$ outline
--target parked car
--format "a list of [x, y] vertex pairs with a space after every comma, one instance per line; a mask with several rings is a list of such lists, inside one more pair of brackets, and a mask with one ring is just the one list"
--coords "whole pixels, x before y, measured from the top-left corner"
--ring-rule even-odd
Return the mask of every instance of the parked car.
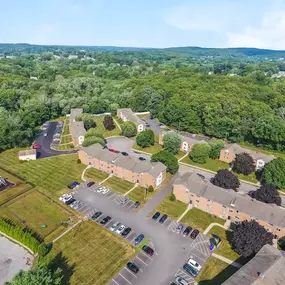
[[140, 205], [141, 204], [140, 201], [136, 201], [134, 204], [134, 208], [138, 208]]
[[252, 190], [247, 193], [250, 197], [253, 197], [253, 193], [256, 192]]
[[104, 188], [101, 192], [101, 194], [105, 195], [106, 194], [110, 191], [108, 188]]
[[97, 211], [91, 218], [92, 220], [96, 220], [98, 217], [102, 215], [102, 212], [101, 211]]
[[81, 202], [77, 200], [75, 201], [69, 205], [71, 206], [69, 207], [73, 208], [78, 204]]
[[177, 277], [175, 280], [178, 284], [185, 285], [189, 285], [189, 284], [185, 279], [181, 277]]
[[142, 234], [141, 234], [137, 236], [134, 242], [135, 245], [137, 245], [144, 239], [144, 235]]
[[153, 220], [157, 220], [159, 218], [160, 214], [160, 212], [156, 212], [152, 217]]
[[120, 235], [122, 233], [126, 227], [124, 225], [120, 225], [120, 228], [119, 226], [115, 232]]
[[150, 256], [153, 256], [154, 250], [150, 247], [146, 245], [142, 247], [142, 250]]
[[84, 206], [84, 205], [80, 200], [79, 203], [74, 206], [73, 208], [76, 210], [77, 210]]
[[178, 285], [176, 283], [172, 282], [171, 281], [170, 285]]
[[87, 183], [87, 187], [90, 187], [94, 185], [96, 183], [92, 181], [91, 181]]
[[194, 259], [190, 258], [187, 263], [197, 271], [200, 271], [202, 267], [199, 263], [197, 263]]
[[122, 223], [119, 222], [115, 223], [108, 229], [111, 229], [109, 230], [113, 232], [117, 230], [121, 225], [121, 224]]
[[41, 145], [37, 143], [36, 143], [32, 145], [32, 148], [35, 149], [40, 149], [41, 147]]
[[159, 220], [159, 223], [163, 224], [166, 220], [168, 217], [165, 213]]
[[127, 197], [122, 197], [120, 203], [124, 205], [129, 201], [129, 198]]
[[128, 235], [131, 231], [131, 229], [132, 228], [129, 227], [125, 228], [121, 235], [124, 237]]
[[145, 161], [147, 159], [143, 157], [139, 157], [138, 159], [142, 161]]
[[199, 231], [196, 229], [194, 230], [193, 231], [190, 236], [193, 240], [194, 239], [199, 235]]
[[187, 272], [194, 277], [196, 277], [198, 274], [198, 272], [191, 266], [187, 263], [185, 265], [184, 263], [183, 269]]
[[72, 198], [74, 197], [70, 194], [64, 194], [58, 199], [61, 201], [65, 202], [71, 199]]
[[121, 152], [122, 155], [126, 156], [130, 155], [126, 152]]
[[115, 154], [115, 150], [113, 149], [109, 149], [110, 152], [114, 152]]
[[184, 231], [183, 234], [184, 237], [188, 236], [188, 234], [192, 231], [192, 227], [188, 226], [187, 226]]
[[179, 224], [176, 229], [176, 233], [180, 234], [181, 233], [183, 229], [183, 225], [181, 224]]
[[136, 264], [132, 262], [128, 262], [127, 264], [127, 268], [131, 271], [136, 274], [137, 273], [139, 272], [139, 268]]
[[66, 186], [70, 189], [76, 188], [75, 187], [80, 184], [79, 182], [75, 181], [74, 181], [70, 184]]
[[205, 176], [199, 173], [197, 173], [197, 174], [200, 178], [205, 179]]
[[77, 201], [73, 198], [70, 199], [66, 201], [65, 202], [66, 205], [70, 205], [74, 202]]
[[112, 219], [111, 218], [110, 216], [106, 216], [105, 218], [100, 221], [101, 226], [102, 225], [106, 225], [105, 224]]

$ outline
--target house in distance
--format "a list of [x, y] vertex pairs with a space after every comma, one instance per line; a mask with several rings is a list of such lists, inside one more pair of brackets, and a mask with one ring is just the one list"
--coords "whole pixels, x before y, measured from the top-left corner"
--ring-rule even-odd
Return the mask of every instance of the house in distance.
[[143, 121], [135, 114], [133, 113], [132, 109], [128, 108], [117, 109], [117, 116], [123, 120], [124, 122], [129, 121], [133, 122], [136, 126], [137, 127], [137, 131], [138, 133], [145, 130], [145, 125]]

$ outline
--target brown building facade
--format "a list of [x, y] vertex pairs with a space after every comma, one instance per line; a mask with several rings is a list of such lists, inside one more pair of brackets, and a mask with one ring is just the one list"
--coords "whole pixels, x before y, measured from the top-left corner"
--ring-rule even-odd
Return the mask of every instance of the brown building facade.
[[87, 165], [91, 165], [95, 168], [109, 174], [113, 174], [118, 177], [122, 179], [130, 181], [138, 184], [143, 187], [147, 187], [152, 186], [155, 188], [159, 187], [166, 177], [166, 169], [165, 165], [159, 162], [152, 163], [145, 161], [141, 161], [135, 158], [123, 156], [123, 154], [110, 152], [109, 150], [105, 149], [99, 144], [94, 144], [79, 151], [78, 154], [79, 158], [83, 164]]

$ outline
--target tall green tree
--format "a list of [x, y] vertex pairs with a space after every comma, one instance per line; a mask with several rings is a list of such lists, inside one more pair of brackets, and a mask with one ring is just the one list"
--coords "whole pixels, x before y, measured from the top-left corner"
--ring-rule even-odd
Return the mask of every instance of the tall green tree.
[[173, 174], [177, 172], [179, 167], [178, 161], [176, 157], [172, 154], [166, 151], [160, 151], [152, 155], [151, 160], [153, 162], [161, 162], [167, 167], [167, 171]]
[[221, 140], [211, 140], [209, 143], [209, 144], [211, 148], [209, 155], [210, 158], [212, 159], [216, 159], [220, 157], [220, 152], [224, 147], [224, 142]]
[[191, 152], [189, 154], [190, 159], [192, 159], [192, 161], [198, 163], [202, 163], [200, 164], [206, 163], [206, 162], [209, 157], [210, 151], [211, 151], [211, 147], [206, 143], [202, 143], [198, 144], [195, 144], [192, 148]]
[[262, 183], [265, 184], [271, 184], [280, 189], [281, 189], [285, 188], [285, 174], [284, 176], [285, 170], [285, 159], [281, 158], [277, 158], [266, 164], [265, 165], [262, 172]]
[[177, 154], [180, 148], [181, 142], [181, 138], [177, 133], [173, 132], [167, 132], [169, 133], [165, 133], [163, 137], [163, 146], [164, 150], [169, 152], [173, 154]]
[[155, 141], [155, 136], [153, 131], [151, 130], [147, 130], [140, 132], [136, 137], [136, 142], [139, 146], [144, 148], [149, 146], [154, 145]]
[[136, 136], [137, 132], [137, 128], [135, 124], [132, 122], [128, 121], [124, 123], [121, 128], [122, 128], [122, 135], [128, 137], [132, 137]]

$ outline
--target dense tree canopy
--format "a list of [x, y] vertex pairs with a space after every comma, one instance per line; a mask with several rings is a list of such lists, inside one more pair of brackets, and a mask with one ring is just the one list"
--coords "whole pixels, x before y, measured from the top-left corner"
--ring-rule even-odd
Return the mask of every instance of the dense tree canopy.
[[154, 145], [155, 141], [155, 136], [153, 131], [151, 130], [147, 130], [140, 132], [136, 137], [136, 142], [139, 146], [144, 148], [149, 146]]
[[192, 160], [194, 162], [204, 164], [202, 163], [206, 163], [206, 161], [209, 157], [210, 151], [211, 151], [211, 147], [206, 143], [201, 143], [199, 144], [195, 144], [192, 148], [191, 153], [190, 151], [189, 156]]
[[237, 154], [235, 159], [233, 163], [233, 169], [237, 174], [241, 173], [245, 175], [249, 175], [251, 173], [255, 170], [255, 166], [253, 158], [247, 153], [240, 153], [242, 154]]
[[252, 197], [256, 199], [257, 200], [267, 203], [273, 203], [279, 206], [280, 206], [282, 201], [279, 193], [275, 186], [268, 184], [265, 185], [253, 192]]
[[124, 123], [121, 128], [122, 128], [122, 135], [126, 136], [127, 137], [132, 137], [136, 136], [137, 132], [137, 128], [135, 124], [132, 122], [128, 121]]
[[110, 131], [116, 128], [114, 121], [112, 117], [113, 116], [107, 115], [104, 118], [103, 124], [104, 124], [105, 129]]
[[238, 177], [235, 175], [230, 171], [226, 169], [221, 169], [223, 170], [218, 170], [217, 173], [213, 178], [211, 182], [215, 185], [226, 189], [232, 189], [236, 190], [239, 188], [240, 184]]
[[105, 143], [104, 139], [100, 138], [102, 137], [94, 136], [90, 136], [86, 138], [85, 138], [82, 144], [84, 148], [85, 147], [86, 147], [93, 144], [98, 143], [102, 145], [106, 144]]
[[281, 158], [277, 158], [266, 164], [265, 165], [262, 172], [262, 182], [265, 184], [271, 184], [280, 189], [285, 188], [285, 174], [284, 176], [285, 170], [285, 159]]
[[179, 167], [178, 161], [176, 157], [172, 154], [166, 151], [160, 151], [152, 155], [151, 160], [153, 162], [161, 162], [167, 167], [167, 171], [168, 171], [173, 174], [177, 172]]
[[216, 159], [220, 157], [220, 152], [224, 147], [224, 142], [221, 140], [211, 140], [209, 143], [209, 144], [211, 148], [209, 155], [210, 158], [212, 159]]
[[169, 133], [164, 134], [163, 139], [163, 146], [164, 150], [165, 150], [173, 154], [177, 154], [180, 148], [181, 142], [181, 138], [177, 133], [173, 132], [169, 132]]

